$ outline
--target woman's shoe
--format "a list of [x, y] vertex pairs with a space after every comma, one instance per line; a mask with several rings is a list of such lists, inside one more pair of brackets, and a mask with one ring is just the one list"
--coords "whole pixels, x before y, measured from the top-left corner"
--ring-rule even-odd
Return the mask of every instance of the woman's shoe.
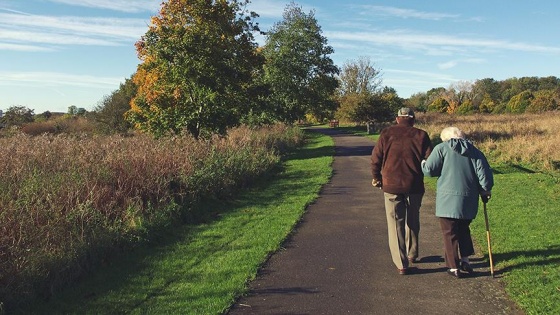
[[472, 274], [474, 271], [472, 267], [471, 267], [469, 263], [461, 261], [460, 264], [460, 268], [461, 270], [466, 272], [470, 274]]
[[462, 276], [461, 272], [457, 269], [456, 269], [452, 271], [451, 269], [447, 269], [447, 274], [452, 276], [456, 278], [462, 278]]

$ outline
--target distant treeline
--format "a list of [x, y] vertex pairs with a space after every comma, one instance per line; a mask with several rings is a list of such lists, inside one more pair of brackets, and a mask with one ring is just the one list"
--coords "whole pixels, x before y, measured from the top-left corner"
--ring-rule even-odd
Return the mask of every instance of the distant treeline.
[[448, 88], [438, 87], [425, 92], [414, 94], [407, 101], [408, 105], [422, 111], [434, 112], [467, 114], [474, 113], [533, 113], [557, 110], [560, 102], [560, 79], [554, 76], [546, 77], [531, 77], [511, 78], [501, 81], [490, 78], [481, 79], [474, 82], [457, 82]]

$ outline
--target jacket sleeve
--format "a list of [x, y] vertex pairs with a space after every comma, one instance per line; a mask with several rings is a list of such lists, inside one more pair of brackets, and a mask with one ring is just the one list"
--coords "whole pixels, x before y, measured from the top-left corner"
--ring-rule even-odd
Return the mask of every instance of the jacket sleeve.
[[437, 177], [441, 175], [443, 164], [444, 159], [442, 147], [441, 145], [437, 145], [431, 153], [427, 159], [426, 162], [422, 163], [422, 170], [425, 176], [433, 177]]
[[488, 162], [485, 156], [481, 151], [477, 150], [477, 158], [475, 162], [475, 169], [479, 182], [480, 189], [483, 191], [491, 191], [494, 185], [493, 174]]
[[428, 134], [425, 132], [424, 131], [423, 148], [423, 159], [427, 159], [430, 155], [433, 149], [431, 141]]
[[383, 160], [383, 142], [381, 137], [380, 137], [374, 147], [372, 151], [371, 160], [371, 170], [373, 179], [380, 181], [382, 181], [381, 168], [382, 170]]

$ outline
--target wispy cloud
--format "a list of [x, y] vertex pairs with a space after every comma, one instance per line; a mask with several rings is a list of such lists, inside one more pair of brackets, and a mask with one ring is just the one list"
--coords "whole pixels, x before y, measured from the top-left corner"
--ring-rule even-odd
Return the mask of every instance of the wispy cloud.
[[82, 0], [78, 1], [74, 0], [49, 0], [50, 2], [63, 4], [67, 5], [78, 6], [101, 9], [105, 9], [123, 12], [133, 13], [142, 12], [152, 12], [158, 10], [161, 1], [147, 0]]
[[434, 20], [439, 20], [453, 18], [458, 18], [461, 16], [457, 14], [442, 13], [436, 12], [427, 12], [410, 9], [406, 9], [395, 7], [387, 6], [365, 5], [364, 6], [360, 6], [361, 10], [361, 14], [395, 17], [404, 19], [415, 18], [413, 19]]
[[333, 39], [369, 43], [378, 45], [395, 46], [405, 49], [419, 49], [428, 52], [439, 52], [441, 54], [457, 52], [458, 48], [470, 50], [476, 49], [481, 50], [504, 50], [545, 53], [556, 54], [560, 53], [560, 47], [537, 45], [529, 43], [519, 42], [514, 42], [503, 40], [486, 39], [470, 38], [438, 34], [433, 34], [417, 32], [412, 30], [391, 30], [387, 31], [365, 32], [328, 32], [328, 38]]
[[[0, 13], [0, 50], [11, 50], [42, 51], [51, 50], [60, 45], [90, 45], [107, 46], [128, 45], [138, 39], [147, 29], [147, 21], [142, 19], [122, 18], [103, 18], [89, 17], [32, 15], [21, 12], [13, 12], [9, 13]], [[40, 48], [33, 44], [45, 44], [49, 46]]]
[[469, 58], [471, 59], [467, 59], [449, 60], [450, 61], [440, 63], [437, 65], [439, 69], [445, 70], [453, 68], [461, 64], [480, 64], [486, 62], [484, 59], [478, 58]]
[[[4, 50], [7, 51], [31, 52], [49, 52], [54, 50], [51, 48], [33, 45], [14, 44], [4, 43], [0, 42], [0, 51]], [[1, 37], [0, 35], [0, 39], [1, 41]]]
[[123, 80], [123, 78], [90, 76], [88, 75], [78, 75], [54, 72], [0, 72], [0, 85], [8, 86], [26, 85], [35, 84], [42, 87], [47, 86], [75, 86], [106, 89], [119, 85]]
[[422, 91], [423, 92], [435, 87], [446, 87], [461, 80], [449, 74], [433, 72], [416, 71], [412, 71], [396, 69], [388, 69], [383, 71], [391, 76], [389, 79], [384, 79], [384, 84], [390, 86], [397, 88], [404, 88], [410, 95], [404, 96], [407, 97], [414, 93]]

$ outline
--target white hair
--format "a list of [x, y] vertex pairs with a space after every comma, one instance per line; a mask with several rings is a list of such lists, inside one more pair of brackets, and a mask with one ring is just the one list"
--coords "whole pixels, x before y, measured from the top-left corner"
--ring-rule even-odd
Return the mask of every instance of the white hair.
[[456, 127], [450, 126], [452, 127], [447, 127], [442, 130], [440, 136], [441, 140], [443, 141], [447, 141], [454, 138], [459, 139], [464, 139], [465, 135], [463, 131]]

